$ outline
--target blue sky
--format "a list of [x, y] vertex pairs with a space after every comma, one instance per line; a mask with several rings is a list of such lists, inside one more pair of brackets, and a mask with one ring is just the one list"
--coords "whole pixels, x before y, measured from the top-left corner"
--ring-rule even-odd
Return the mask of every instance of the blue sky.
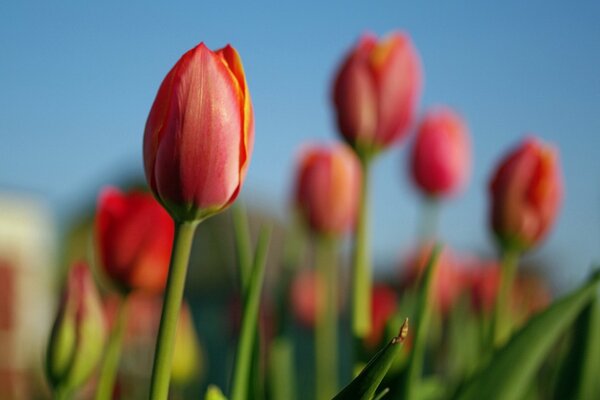
[[[416, 2], [382, 1], [351, 5], [347, 2], [301, 2], [296, 5], [279, 2], [250, 2], [222, 7], [219, 2], [164, 2], [105, 2], [93, 5], [75, 2], [3, 2], [0, 6], [0, 190], [30, 194], [47, 202], [62, 222], [72, 211], [92, 200], [101, 186], [142, 171], [141, 142], [146, 117], [161, 80], [182, 53], [202, 40], [214, 49], [231, 42], [242, 55], [255, 108], [256, 124], [256, 146], [243, 197], [266, 204], [284, 215], [297, 148], [306, 140], [335, 140], [336, 134], [329, 94], [332, 76], [341, 58], [362, 32], [371, 31], [379, 35], [399, 28], [410, 33], [424, 63], [425, 86], [420, 111], [438, 103], [455, 107], [468, 121], [474, 146], [474, 168], [467, 192], [443, 206], [441, 236], [456, 248], [493, 253], [487, 228], [487, 180], [498, 157], [530, 131], [559, 147], [566, 185], [565, 202], [558, 222], [548, 241], [534, 254], [559, 266], [553, 276], [569, 287], [585, 275], [592, 260], [600, 260], [600, 47], [600, 6], [593, 2], [528, 1], [478, 2]], [[406, 176], [406, 141], [383, 156], [374, 167], [374, 241], [377, 257], [388, 260], [397, 258], [413, 243], [419, 209], [418, 200]]]

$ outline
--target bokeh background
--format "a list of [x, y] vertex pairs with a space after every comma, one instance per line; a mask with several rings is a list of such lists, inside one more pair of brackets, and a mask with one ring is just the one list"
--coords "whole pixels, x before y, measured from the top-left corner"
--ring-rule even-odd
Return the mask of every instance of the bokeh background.
[[[135, 182], [143, 178], [141, 145], [145, 120], [161, 80], [182, 53], [204, 40], [213, 49], [231, 42], [242, 56], [255, 109], [256, 145], [242, 197], [249, 207], [284, 221], [288, 218], [291, 179], [299, 147], [307, 141], [331, 141], [337, 138], [330, 98], [331, 79], [342, 56], [362, 33], [370, 31], [379, 35], [397, 29], [409, 32], [423, 61], [425, 85], [419, 113], [431, 105], [446, 104], [457, 109], [468, 122], [473, 142], [473, 170], [467, 190], [443, 206], [439, 236], [456, 249], [492, 256], [494, 251], [487, 224], [487, 183], [497, 159], [529, 132], [557, 145], [564, 171], [565, 201], [556, 225], [545, 244], [527, 259], [546, 267], [556, 293], [575, 287], [600, 257], [600, 51], [600, 3], [589, 0], [575, 3], [556, 1], [507, 1], [492, 3], [427, 1], [416, 3], [384, 1], [355, 4], [343, 1], [297, 3], [263, 2], [223, 5], [218, 2], [180, 2], [176, 4], [137, 1], [96, 3], [68, 2], [1, 2], [0, 7], [0, 138], [0, 251], [9, 252], [15, 232], [29, 242], [19, 254], [38, 254], [24, 264], [35, 266], [30, 273], [53, 280], [47, 266], [56, 267], [65, 235], [93, 205], [102, 186]], [[381, 157], [375, 166], [373, 188], [373, 240], [378, 274], [392, 268], [414, 244], [419, 214], [419, 198], [412, 189], [406, 166], [410, 138]], [[36, 306], [43, 326], [48, 304]]]

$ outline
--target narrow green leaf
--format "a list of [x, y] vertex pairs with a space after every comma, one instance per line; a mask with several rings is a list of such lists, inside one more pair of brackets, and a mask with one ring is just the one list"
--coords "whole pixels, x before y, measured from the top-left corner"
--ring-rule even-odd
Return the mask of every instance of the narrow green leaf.
[[334, 400], [372, 400], [378, 387], [392, 364], [400, 348], [398, 345], [403, 343], [408, 333], [408, 319], [406, 319], [402, 325], [399, 334], [395, 337], [381, 350], [373, 357], [357, 377], [340, 392], [334, 398]]
[[263, 280], [266, 264], [266, 260], [271, 232], [271, 228], [263, 228], [260, 233], [248, 286], [245, 296], [244, 309], [240, 334], [240, 338], [238, 343], [234, 371], [232, 391], [231, 396], [232, 400], [244, 400], [248, 398], [248, 391], [251, 369], [253, 347], [256, 335], [259, 314], [260, 302]]
[[462, 400], [476, 399], [499, 400], [509, 400], [523, 398], [526, 393], [535, 374], [559, 337], [573, 322], [594, 296], [600, 280], [600, 273], [596, 273], [587, 282], [578, 289], [560, 299], [547, 309], [533, 318], [511, 338], [509, 342], [495, 353], [490, 363], [470, 380], [460, 389], [455, 398]]
[[571, 349], [562, 366], [557, 389], [556, 398], [575, 398], [583, 400], [592, 399], [597, 399], [600, 392], [600, 350], [600, 341], [598, 337], [600, 333], [600, 300], [597, 295], [580, 315], [574, 326]]
[[416, 313], [416, 327], [414, 336], [413, 347], [408, 364], [406, 378], [404, 382], [404, 393], [406, 399], [412, 399], [416, 397], [416, 393], [421, 380], [425, 355], [425, 351], [432, 311], [432, 297], [433, 281], [437, 267], [439, 257], [441, 252], [442, 246], [438, 244], [432, 250], [423, 275], [417, 296]]
[[252, 264], [252, 256], [251, 241], [248, 220], [246, 211], [242, 204], [237, 203], [232, 206], [232, 214], [235, 242], [238, 264], [238, 268], [240, 276], [241, 292], [245, 293], [250, 277]]

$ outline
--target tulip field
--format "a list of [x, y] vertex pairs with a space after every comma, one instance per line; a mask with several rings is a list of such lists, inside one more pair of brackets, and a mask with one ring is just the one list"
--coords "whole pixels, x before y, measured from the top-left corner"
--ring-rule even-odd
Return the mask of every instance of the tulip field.
[[[307, 140], [297, 147], [284, 221], [246, 200], [245, 184], [261, 146], [261, 119], [270, 117], [253, 104], [255, 85], [242, 48], [233, 43], [214, 48], [201, 41], [175, 59], [162, 60], [170, 65], [153, 89], [145, 126], [139, 126], [137, 138], [143, 157], [144, 181], [120, 182], [98, 188], [92, 209], [63, 241], [62, 272], [43, 352], [36, 361], [41, 384], [32, 384], [26, 395], [0, 387], [0, 399], [68, 399], [353, 400], [600, 399], [600, 267], [590, 262], [585, 278], [558, 294], [541, 268], [525, 268], [555, 229], [565, 202], [566, 186], [562, 150], [541, 132], [529, 132], [497, 149], [485, 186], [486, 226], [494, 253], [484, 255], [455, 248], [449, 235], [440, 233], [440, 221], [448, 203], [459, 200], [478, 167], [469, 115], [450, 104], [423, 106], [427, 65], [410, 30], [392, 30], [382, 35], [367, 33], [346, 39], [346, 50], [337, 55], [326, 90], [334, 132], [328, 141]], [[402, 164], [421, 207], [412, 244], [392, 271], [377, 271], [375, 218], [378, 192], [374, 188], [380, 159], [396, 148], [402, 148]]]

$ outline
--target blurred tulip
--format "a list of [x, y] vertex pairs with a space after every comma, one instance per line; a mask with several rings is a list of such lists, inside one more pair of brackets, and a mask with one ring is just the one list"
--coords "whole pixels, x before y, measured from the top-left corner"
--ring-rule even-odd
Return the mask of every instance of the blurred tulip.
[[486, 265], [478, 265], [469, 270], [469, 286], [472, 306], [476, 312], [484, 314], [490, 314], [493, 310], [501, 279], [501, 271], [499, 266], [496, 262], [491, 262]]
[[470, 171], [470, 142], [466, 126], [460, 117], [449, 108], [441, 108], [430, 111], [426, 114], [418, 130], [412, 150], [411, 163], [413, 180], [419, 189], [425, 194], [432, 197], [447, 196], [456, 192], [463, 186]]
[[198, 338], [193, 322], [191, 313], [189, 307], [184, 303], [179, 317], [173, 357], [172, 369], [171, 371], [172, 381], [175, 385], [184, 386], [200, 376], [202, 372], [202, 357], [200, 344]]
[[322, 281], [319, 280], [319, 276], [314, 269], [302, 269], [297, 273], [292, 282], [290, 292], [290, 301], [293, 313], [300, 324], [307, 328], [314, 328], [318, 310], [322, 310], [325, 304], [325, 299], [320, 297], [318, 293], [324, 293]]
[[562, 182], [557, 152], [554, 148], [541, 142], [537, 138], [529, 137], [503, 159], [493, 175], [490, 185], [491, 211], [491, 222], [492, 228], [501, 246], [518, 252], [525, 251], [533, 247], [541, 241], [550, 229], [556, 217], [563, 195]]
[[169, 215], [149, 193], [135, 191], [125, 194], [114, 188], [106, 188], [99, 197], [96, 221], [96, 236], [102, 268], [111, 281], [124, 291], [141, 290], [152, 292], [161, 292], [165, 286], [169, 267], [174, 233], [174, 223]]
[[373, 287], [371, 299], [371, 315], [372, 321], [370, 334], [365, 339], [365, 343], [368, 348], [372, 349], [379, 345], [383, 338], [388, 321], [397, 310], [397, 296], [395, 291], [391, 288], [382, 284], [378, 284]]
[[55, 322], [53, 326], [48, 346], [46, 362], [46, 369], [48, 380], [56, 392], [61, 392], [63, 397], [82, 386], [90, 376], [98, 364], [102, 356], [106, 333], [106, 327], [100, 299], [91, 274], [86, 264], [78, 263], [70, 269]]
[[395, 32], [380, 41], [372, 35], [364, 35], [346, 57], [337, 73], [333, 88], [333, 100], [337, 113], [337, 119], [339, 130], [349, 144], [353, 146], [361, 157], [386, 148], [405, 135], [415, 113], [422, 86], [421, 67], [419, 58], [408, 35], [404, 33]]
[[[436, 306], [436, 309], [444, 315], [448, 313], [460, 295], [467, 286], [467, 279], [463, 267], [457, 262], [458, 258], [451, 251], [448, 247], [445, 247], [440, 255], [438, 261], [438, 265], [433, 278], [433, 300]], [[406, 283], [410, 285], [415, 285], [420, 280], [429, 259], [433, 246], [429, 245], [424, 245], [419, 248], [416, 254], [409, 257], [408, 265], [408, 269], [404, 278]]]
[[238, 195], [246, 174], [253, 146], [254, 128], [253, 112], [242, 64], [237, 51], [229, 45], [213, 53], [202, 43], [182, 56], [163, 81], [148, 117], [145, 130], [143, 151], [146, 178], [154, 194], [174, 218], [179, 221], [201, 220], [222, 210], [231, 204]]
[[537, 313], [545, 309], [552, 302], [552, 295], [547, 283], [540, 275], [530, 272], [519, 274], [513, 287], [512, 296], [512, 308], [518, 321], [521, 322], [525, 321]]
[[353, 229], [355, 224], [360, 191], [360, 178], [361, 174], [359, 162], [350, 149], [341, 144], [328, 147], [322, 146], [312, 146], [305, 149], [301, 155], [297, 174], [295, 199], [299, 210], [312, 230], [318, 233], [333, 236], [338, 236], [348, 232]]

